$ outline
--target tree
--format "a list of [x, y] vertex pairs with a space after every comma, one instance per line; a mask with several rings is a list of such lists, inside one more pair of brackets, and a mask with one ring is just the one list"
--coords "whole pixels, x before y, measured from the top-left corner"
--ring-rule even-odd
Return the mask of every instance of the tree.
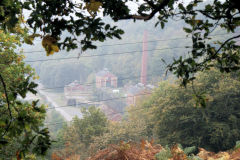
[[[103, 112], [99, 111], [101, 110], [95, 107], [91, 106], [87, 109], [82, 109], [83, 118], [81, 119], [80, 119], [76, 117], [74, 118], [71, 125], [65, 128], [64, 128], [62, 132], [60, 132], [61, 136], [59, 137], [62, 137], [65, 144], [66, 145], [61, 148], [56, 148], [56, 152], [53, 153], [55, 156], [58, 155], [63, 158], [67, 158], [72, 156], [76, 154], [80, 155], [81, 159], [83, 159], [89, 156], [90, 150], [89, 152], [89, 147], [92, 142], [93, 142], [94, 138], [102, 135], [107, 131], [108, 123], [107, 119]], [[62, 141], [62, 139], [59, 140]]]
[[[158, 142], [164, 145], [170, 145], [175, 143], [179, 143], [186, 147], [195, 146], [202, 147], [215, 152], [231, 149], [235, 144], [236, 141], [240, 139], [240, 130], [239, 125], [240, 119], [239, 115], [240, 111], [239, 104], [239, 81], [235, 74], [222, 74], [214, 68], [209, 71], [201, 74], [197, 77], [196, 83], [193, 85], [194, 90], [190, 87], [185, 89], [175, 84], [170, 84], [166, 82], [162, 82], [160, 86], [152, 96], [149, 101], [144, 104], [145, 107], [152, 111], [152, 119], [148, 125], [152, 129], [154, 137], [157, 137]], [[198, 97], [193, 98], [193, 92], [198, 92], [198, 94], [202, 94], [206, 99], [206, 108], [197, 107], [195, 99]]]
[[[178, 0], [163, 0], [159, 1], [151, 0], [144, 0], [138, 6], [137, 13], [133, 15], [128, 3], [136, 3], [139, 1], [128, 0], [124, 1], [118, 0], [86, 0], [82, 1], [60, 0], [54, 0], [50, 1], [46, 0], [29, 0], [25, 1], [15, 0], [2, 0], [0, 3], [0, 18], [1, 28], [11, 31], [23, 14], [23, 10], [30, 10], [30, 15], [27, 19], [27, 23], [34, 33], [29, 39], [30, 41], [36, 36], [41, 36], [35, 34], [38, 30], [42, 32], [42, 43], [48, 55], [52, 54], [60, 48], [62, 49], [67, 48], [68, 50], [77, 48], [77, 36], [81, 36], [82, 40], [80, 42], [83, 50], [91, 48], [97, 48], [91, 43], [95, 41], [104, 41], [108, 38], [119, 37], [123, 34], [122, 30], [103, 21], [100, 15], [103, 14], [104, 17], [110, 17], [113, 21], [126, 20], [141, 20], [146, 21], [150, 20], [154, 17], [158, 18], [156, 26], [160, 24], [162, 29], [170, 19], [174, 20], [178, 19], [183, 20], [188, 27], [183, 28], [186, 33], [191, 36], [192, 42], [191, 51], [189, 51], [189, 58], [184, 59], [181, 57], [168, 66], [168, 69], [182, 79], [182, 84], [185, 85], [190, 81], [195, 79], [195, 74], [199, 71], [207, 69], [215, 64], [222, 72], [229, 72], [239, 70], [239, 61], [240, 57], [238, 51], [239, 47], [235, 40], [240, 37], [236, 32], [239, 28], [240, 10], [237, 0], [229, 0], [221, 1], [215, 0], [204, 2], [201, 0], [193, 0], [187, 4], [183, 4], [183, 2]], [[229, 35], [229, 39], [217, 42], [214, 44], [210, 43], [211, 34], [217, 29], [237, 34]], [[72, 35], [66, 37], [61, 40], [60, 36], [66, 31]]]
[[45, 116], [46, 111], [44, 105], [37, 105], [38, 101], [29, 102], [25, 102], [24, 99], [29, 92], [36, 94], [36, 90], [34, 89], [38, 86], [31, 80], [36, 77], [34, 72], [32, 68], [28, 65], [23, 62], [24, 56], [15, 52], [16, 48], [20, 45], [20, 41], [24, 38], [25, 34], [24, 30], [17, 26], [14, 31], [18, 32], [14, 35], [10, 33], [6, 33], [2, 30], [0, 30], [0, 99], [0, 159], [5, 159], [17, 157], [17, 159], [21, 159], [27, 154], [31, 153], [39, 155], [44, 155], [49, 147], [51, 143], [50, 137], [48, 131], [48, 129], [43, 127], [43, 123]]
[[91, 152], [95, 153], [96, 152], [101, 149], [103, 149], [112, 144], [118, 144], [122, 141], [128, 142], [130, 141], [137, 142], [143, 139], [147, 139], [147, 131], [144, 119], [140, 119], [140, 117], [136, 118], [134, 118], [129, 121], [125, 120], [124, 120], [120, 122], [111, 122], [108, 126], [108, 132], [105, 132], [103, 135], [94, 137], [94, 141], [91, 143], [90, 148]]

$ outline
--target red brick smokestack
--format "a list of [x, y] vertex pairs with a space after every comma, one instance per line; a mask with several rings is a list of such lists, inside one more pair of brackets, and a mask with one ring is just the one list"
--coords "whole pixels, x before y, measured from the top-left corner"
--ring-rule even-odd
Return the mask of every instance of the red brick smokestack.
[[147, 59], [148, 55], [147, 48], [147, 35], [148, 35], [147, 31], [144, 31], [143, 42], [143, 46], [142, 51], [143, 49], [142, 55], [142, 59], [141, 74], [141, 83], [145, 85], [146, 85], [147, 81]]

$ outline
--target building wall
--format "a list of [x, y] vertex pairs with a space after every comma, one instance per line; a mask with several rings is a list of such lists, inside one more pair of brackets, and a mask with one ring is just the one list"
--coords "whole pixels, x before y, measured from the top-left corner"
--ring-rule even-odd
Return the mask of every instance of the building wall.
[[[107, 87], [107, 82], [109, 81], [109, 77], [104, 77], [96, 76], [96, 87], [98, 88]], [[110, 77], [110, 81], [111, 87], [113, 87], [117, 88], [117, 77]]]
[[126, 102], [128, 106], [133, 105], [134, 107], [137, 103], [139, 101], [149, 96], [151, 92], [151, 90], [144, 90], [140, 92], [134, 95], [134, 94], [127, 93], [129, 94], [127, 94], [127, 98]]
[[117, 77], [112, 77], [111, 80], [111, 86], [117, 88]]
[[106, 85], [106, 83], [104, 83], [104, 79], [102, 77], [96, 76], [96, 87], [99, 88], [107, 86]]
[[136, 103], [136, 99], [135, 95], [129, 94], [127, 96], [127, 103], [126, 101], [127, 105], [127, 106], [134, 105], [135, 107]]

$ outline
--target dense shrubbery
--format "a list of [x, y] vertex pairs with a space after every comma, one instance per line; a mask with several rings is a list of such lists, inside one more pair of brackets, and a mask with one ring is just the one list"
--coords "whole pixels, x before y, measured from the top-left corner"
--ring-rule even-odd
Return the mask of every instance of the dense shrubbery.
[[239, 157], [240, 153], [240, 149], [231, 150], [231, 151], [215, 153], [207, 151], [201, 148], [199, 148], [199, 152], [196, 154], [191, 154], [189, 155], [185, 153], [186, 150], [193, 151], [194, 151], [194, 147], [182, 149], [180, 145], [175, 145], [170, 148], [166, 147], [162, 147], [161, 145], [155, 145], [146, 141], [142, 141], [140, 144], [132, 143], [125, 143], [123, 142], [118, 145], [111, 145], [105, 149], [98, 151], [95, 155], [88, 159], [89, 160], [143, 160], [231, 160], [237, 160]]

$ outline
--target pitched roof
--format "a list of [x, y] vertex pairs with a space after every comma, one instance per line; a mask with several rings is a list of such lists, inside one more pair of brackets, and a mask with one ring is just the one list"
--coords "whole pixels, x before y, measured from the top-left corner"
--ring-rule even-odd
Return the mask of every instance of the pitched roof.
[[100, 71], [97, 73], [96, 72], [96, 76], [105, 77], [117, 77], [115, 75], [110, 72], [107, 68], [104, 68], [104, 69]]
[[130, 86], [127, 91], [127, 93], [129, 93], [133, 95], [139, 94], [139, 93], [145, 89], [144, 85], [143, 85], [139, 83], [140, 84], [133, 85], [135, 86]]
[[133, 86], [130, 86], [127, 90], [128, 95], [129, 94], [136, 95], [144, 91], [145, 90], [153, 90], [155, 87], [154, 86], [149, 84], [145, 86], [143, 85], [145, 84], [139, 83]]
[[76, 80], [71, 83], [65, 86], [65, 88], [70, 89], [70, 88], [74, 90], [85, 90], [85, 87], [82, 85]]

